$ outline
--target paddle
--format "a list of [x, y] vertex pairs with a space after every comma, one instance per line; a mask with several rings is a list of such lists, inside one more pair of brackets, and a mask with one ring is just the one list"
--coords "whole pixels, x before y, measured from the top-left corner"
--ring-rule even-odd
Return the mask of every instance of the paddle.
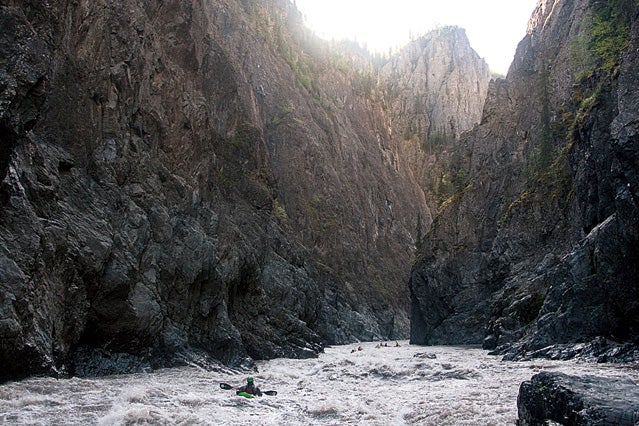
[[[224, 389], [225, 390], [232, 390], [233, 388], [232, 386], [226, 383], [220, 383], [220, 388]], [[277, 391], [271, 390], [269, 391], [263, 391], [262, 393], [266, 395], [273, 396], [277, 395]]]

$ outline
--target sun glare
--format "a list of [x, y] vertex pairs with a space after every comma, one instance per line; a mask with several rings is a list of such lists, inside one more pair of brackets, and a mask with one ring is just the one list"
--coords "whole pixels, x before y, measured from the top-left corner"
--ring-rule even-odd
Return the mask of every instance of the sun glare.
[[465, 28], [472, 47], [485, 59], [493, 71], [505, 74], [512, 60], [518, 42], [524, 37], [528, 20], [538, 0], [436, 0], [294, 0], [308, 24], [321, 38], [338, 40], [345, 39], [355, 40], [371, 51], [385, 53], [403, 46], [413, 37], [422, 35], [435, 28], [446, 25], [456, 25]]

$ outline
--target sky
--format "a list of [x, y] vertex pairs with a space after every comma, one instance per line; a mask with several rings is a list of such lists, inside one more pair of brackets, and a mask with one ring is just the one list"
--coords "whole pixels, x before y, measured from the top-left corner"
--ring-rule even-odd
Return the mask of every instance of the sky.
[[306, 24], [322, 38], [339, 40], [344, 39], [356, 40], [373, 52], [388, 52], [390, 48], [396, 48], [404, 45], [410, 40], [409, 35], [420, 36], [435, 28], [447, 25], [456, 25], [465, 28], [472, 47], [486, 60], [492, 71], [505, 75], [512, 60], [518, 43], [525, 36], [528, 21], [537, 4], [537, 0], [295, 0], [297, 6], [305, 17]]

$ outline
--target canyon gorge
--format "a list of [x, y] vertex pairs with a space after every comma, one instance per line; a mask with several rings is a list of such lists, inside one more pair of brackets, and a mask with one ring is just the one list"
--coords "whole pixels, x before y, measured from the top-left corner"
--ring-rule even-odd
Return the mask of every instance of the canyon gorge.
[[305, 27], [301, 14], [289, 0], [89, 1], [0, 1], [0, 342], [1, 381], [37, 374], [90, 376], [143, 371], [187, 364], [252, 368], [254, 360], [315, 357], [325, 345], [407, 338], [418, 344], [478, 344], [514, 360], [555, 345], [592, 342], [604, 355], [613, 341], [621, 345], [619, 353], [632, 354], [637, 337], [639, 256], [638, 192], [639, 28], [636, 0], [540, 0], [506, 78], [492, 78], [487, 64], [474, 52], [463, 29], [445, 26], [418, 38], [390, 56], [373, 55], [353, 43], [322, 41]]

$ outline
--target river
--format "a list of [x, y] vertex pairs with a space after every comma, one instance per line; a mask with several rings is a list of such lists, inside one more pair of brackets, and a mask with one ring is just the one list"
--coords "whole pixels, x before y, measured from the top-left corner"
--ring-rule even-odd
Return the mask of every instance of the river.
[[237, 397], [233, 391], [220, 389], [219, 382], [240, 386], [248, 375], [230, 371], [208, 372], [196, 367], [166, 369], [147, 374], [126, 375], [92, 379], [70, 379], [35, 378], [0, 385], [0, 424], [33, 425], [127, 425], [138, 424], [161, 425], [334, 425], [353, 424], [390, 425], [414, 424], [425, 425], [513, 425], [517, 417], [516, 400], [520, 383], [543, 370], [564, 372], [569, 374], [605, 376], [613, 381], [619, 378], [630, 378], [639, 384], [639, 373], [636, 368], [571, 361], [504, 362], [478, 348], [460, 347], [422, 347], [389, 341], [389, 347], [378, 348], [376, 343], [350, 345], [327, 348], [317, 359], [301, 360], [280, 359], [258, 362], [259, 372], [252, 374], [261, 390], [277, 390], [277, 395], [251, 399]]

